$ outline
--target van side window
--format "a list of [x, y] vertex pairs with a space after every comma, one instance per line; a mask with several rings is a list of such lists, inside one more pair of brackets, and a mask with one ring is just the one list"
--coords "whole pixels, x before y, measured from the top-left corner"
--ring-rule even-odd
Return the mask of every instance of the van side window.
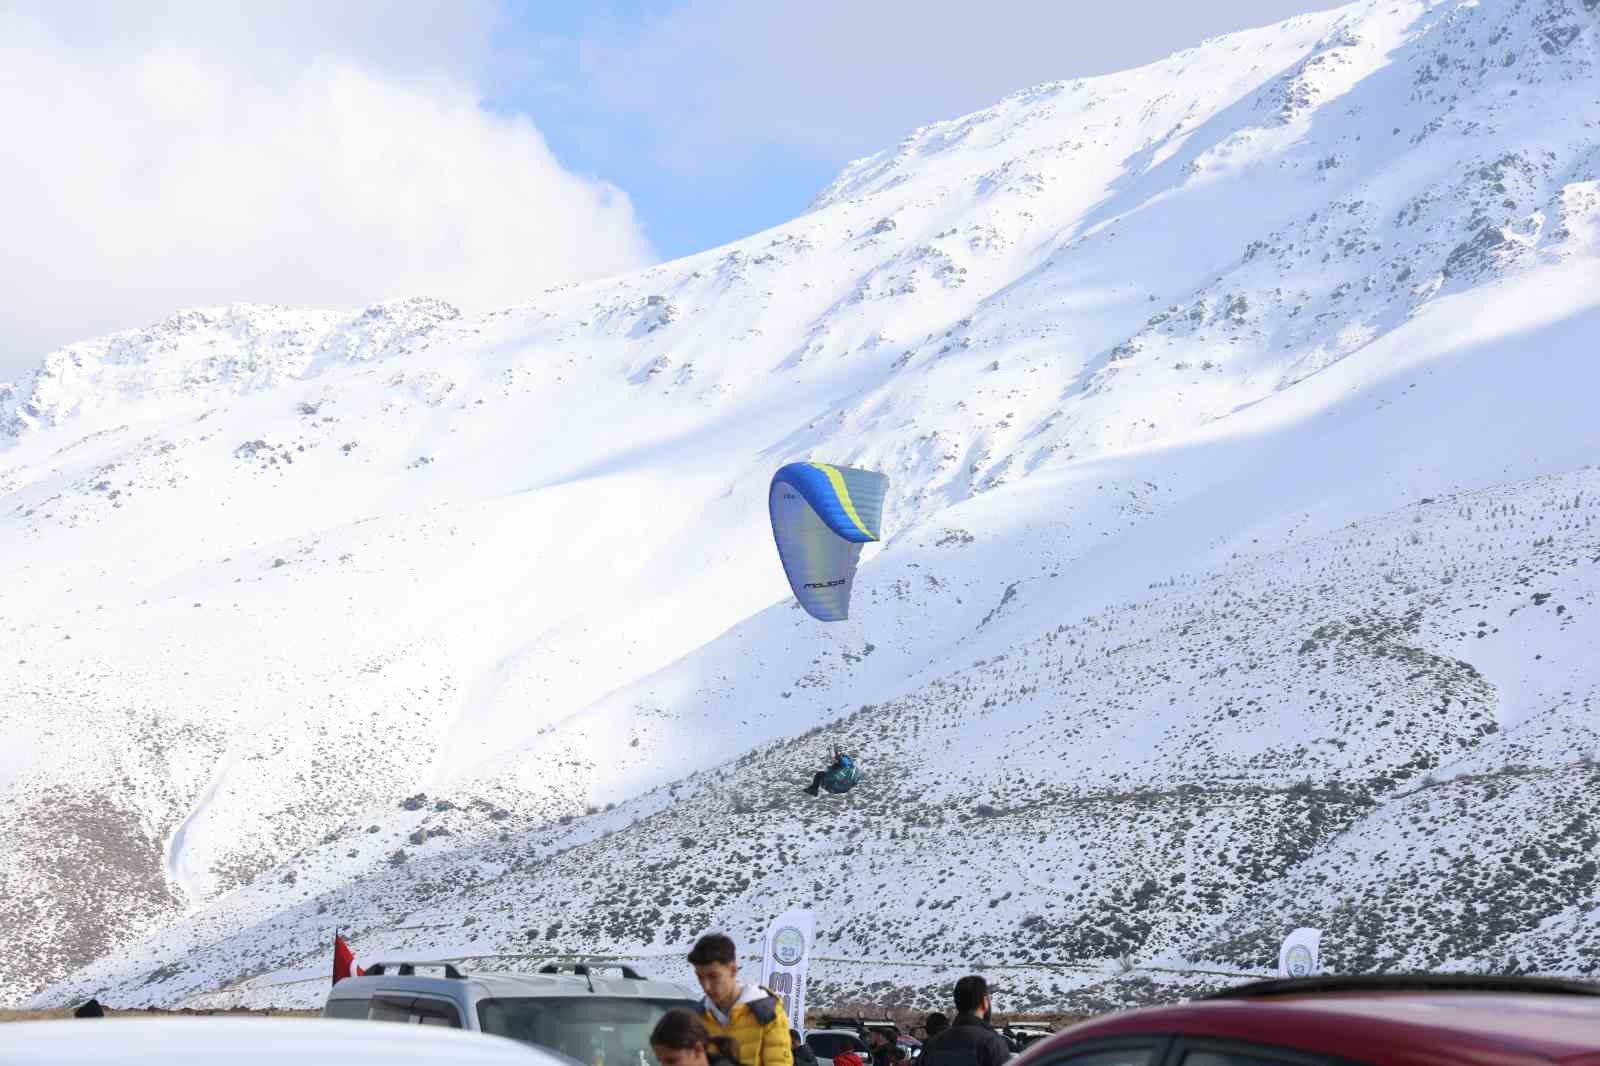
[[455, 1006], [449, 1002], [418, 997], [412, 1005], [412, 1012], [419, 1024], [456, 1028], [461, 1028], [460, 1016]]
[[395, 996], [375, 995], [371, 1001], [371, 1010], [368, 1016], [371, 1020], [407, 1023], [413, 1022], [412, 1009], [412, 996]]
[[347, 999], [331, 999], [327, 1001], [322, 1012], [322, 1018], [353, 1019], [365, 1020], [368, 1016], [368, 1000], [355, 998]]

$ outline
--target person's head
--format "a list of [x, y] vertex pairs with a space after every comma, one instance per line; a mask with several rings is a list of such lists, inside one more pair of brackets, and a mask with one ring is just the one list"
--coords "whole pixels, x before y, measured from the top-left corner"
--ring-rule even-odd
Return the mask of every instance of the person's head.
[[991, 1013], [991, 994], [986, 981], [982, 976], [970, 975], [960, 979], [955, 985], [954, 999], [958, 1012], [964, 1014], [975, 1014], [986, 1019]]
[[685, 1008], [675, 1008], [664, 1014], [652, 1031], [649, 1040], [653, 1052], [661, 1066], [708, 1066], [711, 1047], [711, 1036], [697, 1012]]
[[868, 1043], [870, 1047], [875, 1049], [889, 1042], [888, 1038], [881, 1030], [873, 1028], [868, 1031]]
[[736, 997], [740, 986], [737, 980], [738, 969], [735, 945], [729, 937], [719, 933], [713, 933], [701, 937], [690, 952], [688, 960], [694, 969], [698, 982], [708, 998], [720, 1006]]
[[931, 1038], [946, 1029], [949, 1024], [948, 1017], [942, 1012], [936, 1011], [928, 1014], [925, 1020], [924, 1027], [927, 1037]]
[[802, 1043], [801, 1037], [797, 1030], [790, 1028], [789, 1032], [792, 1048], [798, 1048]]

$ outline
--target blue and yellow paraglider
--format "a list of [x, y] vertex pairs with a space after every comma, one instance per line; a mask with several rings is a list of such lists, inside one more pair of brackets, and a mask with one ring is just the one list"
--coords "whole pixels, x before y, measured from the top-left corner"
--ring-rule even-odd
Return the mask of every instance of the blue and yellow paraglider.
[[774, 476], [769, 491], [769, 509], [776, 546], [791, 587], [799, 603], [814, 617], [825, 622], [847, 619], [852, 587], [862, 545], [881, 538], [883, 502], [888, 478], [879, 472], [801, 461], [783, 466]]

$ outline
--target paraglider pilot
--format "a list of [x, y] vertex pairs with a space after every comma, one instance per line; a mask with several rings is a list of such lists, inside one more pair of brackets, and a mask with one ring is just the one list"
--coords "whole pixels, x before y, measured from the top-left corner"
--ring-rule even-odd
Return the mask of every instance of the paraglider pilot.
[[833, 763], [827, 770], [816, 773], [810, 786], [802, 790], [814, 797], [819, 795], [820, 790], [825, 789], [831, 794], [842, 794], [847, 792], [859, 782], [860, 774], [852, 758], [835, 745]]

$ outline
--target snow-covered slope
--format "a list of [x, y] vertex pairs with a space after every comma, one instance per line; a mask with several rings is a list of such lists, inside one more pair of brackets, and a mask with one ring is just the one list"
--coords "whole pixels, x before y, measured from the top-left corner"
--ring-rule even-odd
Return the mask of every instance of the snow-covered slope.
[[[0, 389], [0, 631], [10, 669], [0, 676], [0, 833], [0, 949], [37, 964], [0, 976], [0, 999], [102, 992], [116, 1002], [170, 1002], [253, 979], [266, 999], [304, 999], [335, 919], [370, 953], [407, 946], [471, 956], [588, 951], [668, 958], [706, 925], [750, 934], [774, 908], [810, 901], [826, 926], [823, 993], [914, 996], [957, 964], [1009, 965], [1037, 1003], [1128, 1001], [1186, 986], [1184, 972], [1259, 968], [1289, 924], [1321, 924], [1334, 964], [1593, 968], [1595, 724], [1594, 606], [1599, 574], [1595, 331], [1600, 322], [1600, 6], [1590, 0], [1384, 1], [1232, 35], [1124, 75], [1038, 87], [850, 166], [800, 219], [726, 248], [471, 320], [424, 300], [349, 316], [253, 307], [203, 313], [52, 354], [31, 381]], [[790, 603], [765, 530], [765, 481], [781, 462], [809, 456], [888, 471], [891, 538], [863, 567], [851, 621], [824, 628]], [[835, 735], [860, 750], [870, 780], [847, 800], [808, 805], [796, 788]]]

